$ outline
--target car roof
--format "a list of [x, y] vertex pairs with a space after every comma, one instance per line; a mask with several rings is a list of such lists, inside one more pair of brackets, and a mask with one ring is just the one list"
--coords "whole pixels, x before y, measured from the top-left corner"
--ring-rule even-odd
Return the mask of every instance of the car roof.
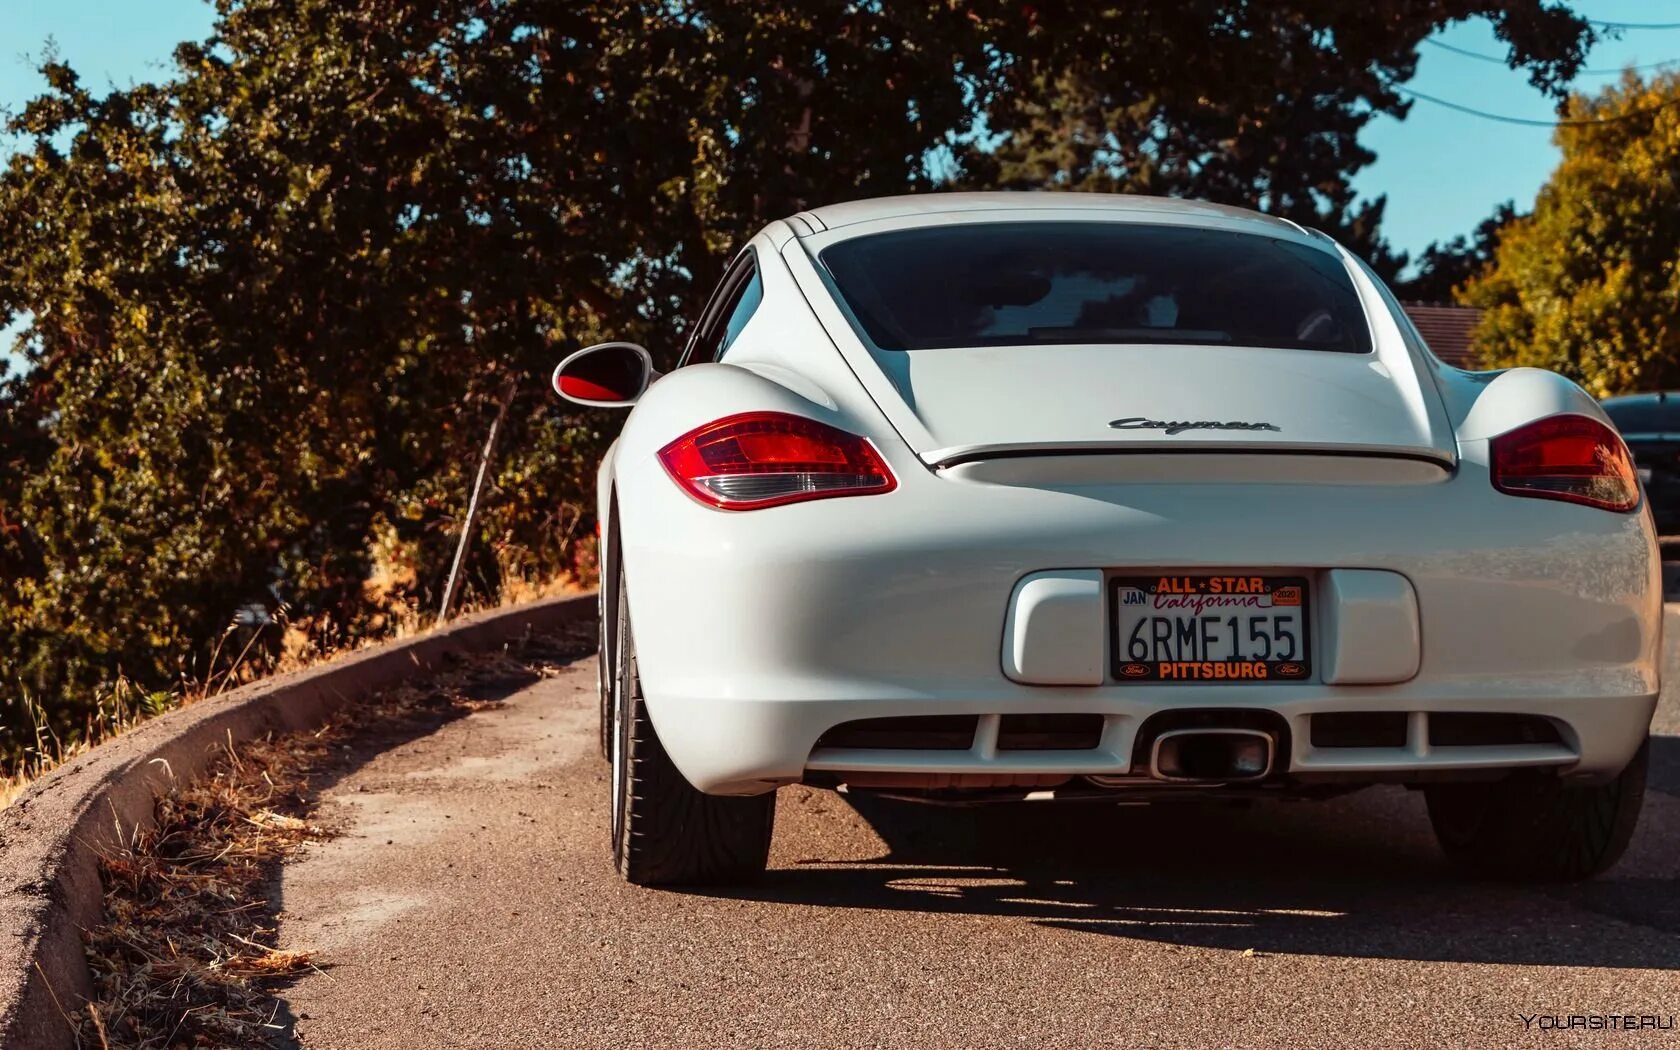
[[1148, 220], [1170, 222], [1173, 218], [1215, 217], [1270, 233], [1284, 232], [1324, 237], [1287, 220], [1236, 207], [1200, 201], [1127, 194], [1089, 193], [1069, 191], [1003, 191], [999, 192], [939, 192], [868, 199], [822, 206], [799, 213], [815, 230], [832, 229], [864, 222], [984, 211], [1010, 213], [1010, 218], [1024, 218], [1036, 211], [1064, 213], [1071, 210], [1129, 214]]

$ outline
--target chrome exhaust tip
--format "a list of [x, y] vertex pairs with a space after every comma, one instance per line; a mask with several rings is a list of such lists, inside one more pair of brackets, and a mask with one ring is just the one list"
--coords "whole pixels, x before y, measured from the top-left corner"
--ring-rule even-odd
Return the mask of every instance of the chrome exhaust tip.
[[1276, 742], [1272, 735], [1261, 730], [1237, 728], [1189, 728], [1162, 732], [1151, 744], [1149, 775], [1158, 780], [1175, 782], [1230, 783], [1259, 781], [1271, 773], [1275, 758]]

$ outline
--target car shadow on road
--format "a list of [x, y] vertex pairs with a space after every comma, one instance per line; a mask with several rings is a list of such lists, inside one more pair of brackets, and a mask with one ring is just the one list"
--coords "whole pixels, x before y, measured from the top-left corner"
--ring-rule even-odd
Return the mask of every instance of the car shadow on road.
[[1145, 807], [1033, 803], [981, 808], [934, 807], [864, 795], [841, 796], [887, 846], [885, 854], [864, 861], [805, 858], [774, 871], [743, 896], [804, 905], [1013, 917], [1038, 925], [1182, 946], [1368, 958], [1547, 965], [1680, 969], [1680, 800], [1667, 794], [1680, 786], [1680, 738], [1660, 738], [1654, 751], [1653, 786], [1639, 833], [1625, 863], [1598, 881], [1577, 885], [1529, 887], [1466, 880], [1448, 868], [1430, 836], [1421, 797], [1397, 788], [1375, 789], [1328, 803], [1186, 804]]

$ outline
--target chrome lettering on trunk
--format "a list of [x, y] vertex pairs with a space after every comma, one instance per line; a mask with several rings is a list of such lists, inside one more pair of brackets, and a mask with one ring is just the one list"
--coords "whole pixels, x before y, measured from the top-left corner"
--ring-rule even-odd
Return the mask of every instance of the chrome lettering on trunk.
[[1212, 430], [1267, 431], [1280, 432], [1281, 428], [1269, 422], [1217, 421], [1212, 420], [1194, 421], [1183, 420], [1179, 421], [1151, 420], [1145, 417], [1128, 417], [1111, 421], [1108, 426], [1115, 429], [1129, 430], [1134, 429], [1158, 429], [1170, 436], [1189, 430]]

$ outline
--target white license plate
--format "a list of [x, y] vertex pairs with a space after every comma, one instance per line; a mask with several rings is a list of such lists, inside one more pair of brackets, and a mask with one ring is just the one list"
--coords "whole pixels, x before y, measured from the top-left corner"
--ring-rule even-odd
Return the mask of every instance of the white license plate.
[[1308, 579], [1299, 576], [1177, 575], [1114, 577], [1109, 580], [1113, 631], [1113, 676], [1120, 682], [1231, 682], [1298, 681], [1311, 677]]

